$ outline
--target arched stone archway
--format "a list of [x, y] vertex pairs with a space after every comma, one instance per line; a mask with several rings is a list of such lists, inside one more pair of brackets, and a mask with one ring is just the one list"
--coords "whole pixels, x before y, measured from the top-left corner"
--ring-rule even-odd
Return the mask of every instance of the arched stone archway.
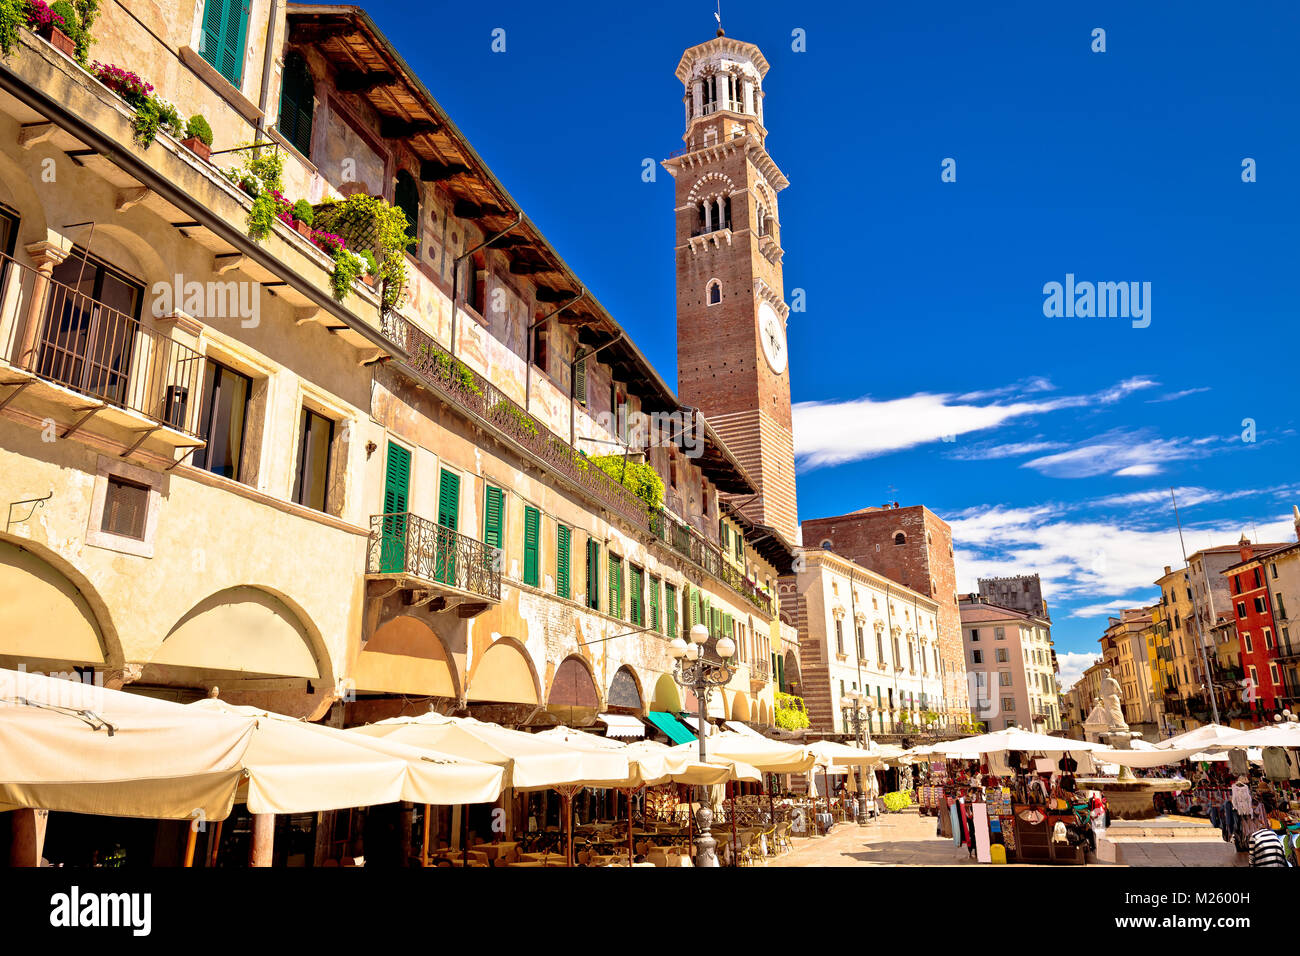
[[513, 638], [503, 637], [494, 642], [478, 659], [468, 680], [466, 698], [470, 703], [505, 703], [537, 705], [540, 701], [539, 682], [531, 660], [524, 646]]
[[87, 584], [78, 584], [52, 561], [39, 554], [35, 548], [0, 540], [0, 663], [15, 668], [20, 662], [29, 668], [52, 670], [71, 665], [100, 667], [120, 665], [120, 656], [105, 634], [105, 612], [96, 609], [87, 595], [102, 603]]
[[175, 688], [197, 694], [216, 687], [222, 699], [235, 704], [257, 706], [308, 719], [319, 719], [335, 699], [333, 666], [318, 629], [304, 610], [283, 595], [256, 585], [241, 585], [217, 591], [197, 603], [175, 623], [142, 669], [138, 682]]
[[401, 615], [388, 621], [377, 629], [358, 656], [352, 675], [355, 692], [360, 693], [387, 693], [459, 699], [462, 680], [452, 655], [440, 637], [424, 620], [408, 615]]
[[747, 722], [751, 720], [751, 707], [748, 695], [742, 692], [736, 692], [732, 698], [729, 713], [732, 720]]
[[793, 650], [788, 650], [783, 659], [782, 692], [792, 693], [797, 695], [801, 693], [801, 675], [797, 656]]
[[612, 711], [642, 713], [646, 710], [639, 679], [630, 666], [623, 665], [616, 672], [611, 681], [607, 694], [607, 707]]
[[328, 656], [309, 630], [302, 613], [277, 596], [256, 586], [240, 585], [217, 592], [200, 601], [173, 626], [145, 668], [144, 680], [173, 675], [194, 677], [232, 675], [242, 678], [300, 677], [315, 680], [329, 677]]
[[552, 717], [570, 726], [589, 726], [595, 723], [595, 719], [602, 706], [601, 696], [589, 664], [581, 656], [571, 655], [561, 662], [552, 678], [547, 700], [547, 711]]
[[683, 712], [683, 703], [682, 690], [670, 674], [662, 674], [656, 682], [651, 703], [651, 710], [679, 713]]

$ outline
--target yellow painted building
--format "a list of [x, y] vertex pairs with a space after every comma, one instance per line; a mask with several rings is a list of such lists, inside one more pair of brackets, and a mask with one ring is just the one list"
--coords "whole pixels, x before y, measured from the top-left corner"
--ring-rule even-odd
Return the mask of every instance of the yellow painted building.
[[[347, 724], [433, 707], [519, 724], [594, 725], [600, 716], [692, 708], [674, 680], [667, 643], [697, 622], [737, 643], [734, 679], [709, 705], [716, 716], [763, 725], [773, 722], [773, 655], [787, 657], [774, 582], [791, 567], [792, 544], [744, 510], [759, 488], [705, 419], [681, 405], [640, 351], [520, 208], [374, 23], [358, 8], [251, 3], [223, 45], [205, 34], [202, 4], [183, 2], [133, 10], [106, 4], [95, 27], [95, 58], [140, 74], [187, 117], [202, 113], [213, 131], [212, 158], [176, 130], [139, 144], [131, 102], [27, 30], [0, 75], [0, 488], [9, 510], [0, 538], [0, 666], [83, 675], [111, 686], [188, 701], [218, 689], [224, 699]], [[406, 278], [375, 286], [340, 272], [336, 257], [287, 216], [250, 235], [259, 206], [242, 165], [279, 155], [284, 196], [306, 201], [356, 248], [381, 253], [372, 219], [350, 221], [328, 202], [373, 194], [406, 214], [410, 248], [397, 254]], [[663, 507], [629, 491], [628, 471], [663, 482]]]

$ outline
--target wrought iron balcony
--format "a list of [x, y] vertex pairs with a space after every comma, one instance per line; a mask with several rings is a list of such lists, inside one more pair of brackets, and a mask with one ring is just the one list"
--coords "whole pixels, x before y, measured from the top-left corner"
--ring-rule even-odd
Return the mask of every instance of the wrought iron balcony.
[[369, 576], [394, 580], [399, 586], [427, 592], [429, 601], [438, 601], [442, 609], [475, 603], [469, 597], [476, 596], [494, 603], [500, 600], [501, 578], [501, 550], [408, 512], [372, 516], [366, 570]]
[[80, 419], [63, 434], [67, 436], [95, 417], [138, 433], [135, 447], [156, 433], [176, 447], [198, 447], [199, 399], [203, 386], [205, 362], [203, 355], [133, 317], [0, 253], [0, 302], [11, 303], [8, 341], [0, 354], [0, 386], [14, 386], [14, 390], [0, 397], [0, 407], [22, 394], [68, 407]]
[[750, 603], [769, 616], [773, 613], [773, 599], [722, 558], [719, 548], [668, 510], [649, 510], [645, 502], [554, 433], [478, 373], [448, 355], [427, 333], [391, 312], [383, 320], [384, 333], [408, 352], [412, 370], [445, 400], [462, 409], [520, 448], [577, 484], [636, 528], [657, 538], [708, 573], [724, 582]]

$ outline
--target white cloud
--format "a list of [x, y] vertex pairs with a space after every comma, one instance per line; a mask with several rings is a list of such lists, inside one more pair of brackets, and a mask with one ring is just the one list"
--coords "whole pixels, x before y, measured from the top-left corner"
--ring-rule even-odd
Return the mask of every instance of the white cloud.
[[1002, 459], [1036, 454], [1068, 447], [1065, 442], [1039, 441], [1029, 441], [1016, 443], [977, 445], [959, 449], [951, 457], [957, 460], [972, 461]]
[[1191, 395], [1211, 391], [1211, 387], [1197, 387], [1180, 390], [1175, 392], [1165, 394], [1152, 399], [1147, 400], [1147, 404], [1175, 401]]
[[[969, 396], [993, 393], [969, 393], [965, 396], [925, 393], [894, 399], [878, 400], [868, 397], [842, 402], [803, 402], [793, 405], [796, 456], [805, 469], [860, 460], [999, 426], [1007, 421], [1065, 409], [1111, 404], [1136, 391], [1159, 384], [1149, 379], [1132, 377], [1095, 394], [1036, 400], [1021, 400], [1000, 404], [979, 404]], [[1039, 392], [1052, 386], [1044, 380], [1035, 386]], [[1025, 386], [1016, 387], [1023, 395]]]
[[1060, 666], [1059, 685], [1062, 689], [1067, 690], [1073, 687], [1082, 677], [1083, 672], [1095, 662], [1099, 655], [1076, 652], [1061, 652], [1057, 651], [1057, 660]]
[[1176, 461], [1205, 457], [1211, 454], [1225, 440], [1214, 436], [1195, 439], [1183, 437], [1165, 439], [1147, 437], [1145, 432], [1122, 432], [1116, 431], [1088, 440], [1069, 450], [1032, 459], [1020, 466], [1030, 468], [1050, 477], [1065, 478], [1082, 478], [1108, 474], [1129, 477], [1144, 477], [1160, 473], [1164, 464]]
[[[1181, 564], [1182, 548], [1173, 520], [1152, 531], [1137, 527], [1132, 522], [1107, 519], [1073, 520], [1067, 506], [1051, 504], [1022, 508], [991, 507], [971, 509], [950, 519], [957, 551], [958, 591], [976, 591], [976, 578], [1021, 573], [1039, 573], [1049, 609], [1063, 603], [1087, 605], [1069, 616], [1099, 616], [1143, 603], [1143, 594], [1155, 598], [1154, 582], [1166, 565]], [[1206, 546], [1236, 543], [1245, 526], [1254, 540], [1255, 524], [1220, 520], [1184, 525], [1187, 554]], [[1257, 525], [1259, 541], [1289, 541], [1295, 536], [1289, 517]]]

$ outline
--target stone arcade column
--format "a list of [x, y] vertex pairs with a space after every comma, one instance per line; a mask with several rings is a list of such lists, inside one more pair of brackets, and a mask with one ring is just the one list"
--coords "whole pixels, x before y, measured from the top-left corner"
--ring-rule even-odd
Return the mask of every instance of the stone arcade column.
[[48, 241], [39, 241], [25, 247], [37, 270], [37, 275], [31, 291], [17, 362], [19, 367], [29, 371], [35, 368], [39, 352], [40, 327], [54, 268], [65, 260], [69, 253], [58, 244]]

